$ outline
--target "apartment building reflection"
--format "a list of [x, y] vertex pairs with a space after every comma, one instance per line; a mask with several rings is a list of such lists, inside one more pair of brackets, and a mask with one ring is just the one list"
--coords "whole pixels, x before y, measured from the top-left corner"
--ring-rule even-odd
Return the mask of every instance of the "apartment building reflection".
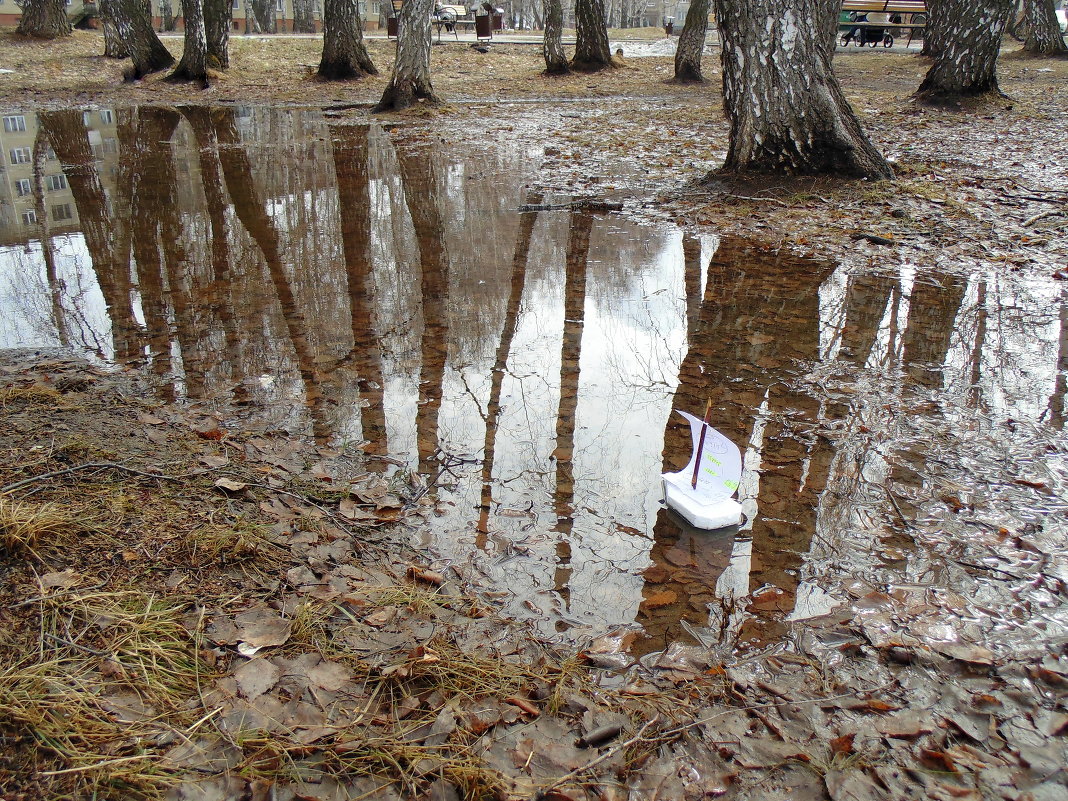
[[[47, 222], [51, 235], [68, 233], [80, 230], [78, 211], [61, 163], [52, 147], [47, 147], [42, 171], [46, 220], [41, 221], [40, 206], [34, 192], [34, 147], [41, 130], [36, 114], [3, 115], [0, 126], [0, 245], [17, 245], [37, 236], [42, 222]], [[100, 174], [113, 180], [117, 170], [118, 150], [115, 112], [108, 108], [82, 111], [82, 118]]]

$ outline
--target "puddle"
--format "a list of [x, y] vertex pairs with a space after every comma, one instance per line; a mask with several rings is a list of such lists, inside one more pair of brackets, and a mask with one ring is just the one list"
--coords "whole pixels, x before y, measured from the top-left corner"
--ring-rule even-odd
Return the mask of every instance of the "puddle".
[[[521, 207], [562, 201], [527, 188], [543, 155], [506, 144], [490, 148], [368, 127], [332, 125], [318, 113], [267, 109], [145, 109], [25, 115], [25, 130], [2, 134], [7, 202], [0, 209], [0, 347], [67, 346], [101, 360], [135, 365], [153, 377], [160, 396], [223, 411], [244, 428], [285, 429], [338, 448], [364, 449], [377, 470], [414, 469], [429, 477], [439, 510], [413, 536], [502, 609], [546, 634], [577, 639], [615, 629], [640, 629], [635, 652], [653, 652], [678, 639], [735, 649], [780, 643], [793, 622], [858, 605], [870, 638], [915, 636], [981, 641], [995, 648], [1064, 636], [1066, 560], [1064, 400], [1068, 362], [1068, 314], [1064, 292], [1051, 282], [989, 265], [945, 274], [894, 261], [863, 272], [768, 252], [741, 241], [640, 225], [617, 215], [565, 209], [518, 212]], [[689, 455], [689, 427], [672, 409], [702, 410], [712, 400], [712, 422], [745, 452], [744, 525], [712, 534], [688, 528], [660, 505], [659, 472], [682, 468]], [[877, 599], [890, 596], [907, 606], [909, 620], [889, 615]]]

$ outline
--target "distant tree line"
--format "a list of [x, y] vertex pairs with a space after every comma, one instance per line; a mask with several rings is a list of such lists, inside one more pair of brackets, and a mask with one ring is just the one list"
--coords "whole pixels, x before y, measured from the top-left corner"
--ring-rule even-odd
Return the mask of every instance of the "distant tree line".
[[[676, 50], [675, 81], [702, 81], [701, 61], [712, 3], [719, 32], [724, 108], [730, 127], [728, 156], [717, 176], [759, 173], [775, 175], [826, 174], [872, 179], [892, 177], [890, 165], [868, 139], [831, 69], [841, 0], [692, 0]], [[1001, 42], [1018, 0], [928, 0], [929, 19], [924, 34], [924, 52], [933, 62], [914, 97], [930, 104], [954, 104], [970, 98], [999, 97], [996, 68]], [[639, 0], [573, 0], [576, 40], [573, 56], [568, 60], [562, 42], [564, 15], [562, 0], [510, 0], [510, 13], [517, 23], [542, 26], [545, 75], [612, 69], [620, 64], [609, 48], [608, 25], [628, 25], [648, 16], [649, 6]], [[432, 0], [405, 0], [398, 15], [397, 49], [390, 78], [376, 111], [400, 110], [419, 102], [440, 102], [432, 86], [430, 65]], [[100, 0], [106, 56], [132, 59], [127, 78], [135, 80], [175, 64], [153, 29], [149, 0]], [[181, 0], [185, 41], [182, 59], [167, 79], [208, 84], [209, 68], [226, 70], [233, 9], [230, 0]], [[323, 51], [317, 74], [324, 80], [346, 80], [377, 73], [363, 42], [363, 25], [358, 0], [323, 0]], [[1067, 55], [1050, 0], [1023, 0], [1022, 10], [1031, 29], [1024, 49], [1042, 55]], [[20, 33], [46, 39], [71, 34], [63, 0], [24, 0]], [[246, 26], [274, 31], [274, 0], [253, 0], [246, 4]], [[314, 0], [294, 0], [294, 13], [303, 29], [314, 29]], [[491, 0], [483, 1], [483, 10], [496, 10]]]

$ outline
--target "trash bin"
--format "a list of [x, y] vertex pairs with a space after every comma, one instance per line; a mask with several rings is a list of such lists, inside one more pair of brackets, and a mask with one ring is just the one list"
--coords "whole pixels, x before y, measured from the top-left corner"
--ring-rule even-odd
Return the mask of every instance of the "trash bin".
[[475, 16], [475, 27], [476, 39], [488, 39], [492, 38], [491, 25], [491, 17], [487, 14]]
[[387, 19], [387, 38], [398, 38], [399, 24], [398, 19], [395, 15]]
[[674, 17], [666, 17], [665, 20], [664, 26], [665, 36], [673, 36], [674, 21]]
[[492, 31], [504, 31], [504, 9], [499, 7], [490, 14], [492, 23], [491, 26]]

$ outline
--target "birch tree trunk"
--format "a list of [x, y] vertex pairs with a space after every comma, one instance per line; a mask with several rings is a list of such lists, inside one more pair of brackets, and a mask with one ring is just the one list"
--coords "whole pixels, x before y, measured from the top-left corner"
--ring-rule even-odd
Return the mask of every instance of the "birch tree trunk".
[[49, 40], [71, 35], [72, 27], [67, 17], [65, 0], [25, 0], [22, 10], [22, 14], [16, 32], [22, 35]]
[[325, 0], [323, 10], [323, 50], [318, 72], [319, 77], [328, 80], [341, 80], [379, 74], [365, 47], [362, 34], [362, 21], [359, 10], [358, 0]]
[[604, 5], [604, 0], [575, 0], [576, 28], [576, 49], [571, 65], [572, 69], [585, 72], [591, 72], [615, 66], [612, 60], [607, 33], [607, 26]]
[[274, 0], [250, 0], [250, 2], [257, 25], [257, 32], [270, 33], [272, 34], [277, 33], [277, 23], [275, 5]]
[[729, 149], [722, 171], [728, 173], [803, 174], [828, 174], [873, 179], [893, 177], [889, 164], [867, 138], [846, 99], [831, 68], [839, 0], [791, 0], [786, 6], [776, 0], [753, 0], [746, 4], [725, 0], [716, 0], [716, 10], [722, 44], [721, 55], [725, 112], [730, 125]]
[[934, 104], [953, 103], [963, 98], [984, 95], [1001, 95], [996, 78], [996, 64], [1004, 31], [1014, 5], [1013, 0], [940, 0], [946, 17], [944, 39], [935, 55], [935, 61], [920, 86], [916, 94], [917, 99]]
[[441, 101], [434, 93], [430, 78], [431, 20], [432, 0], [405, 0], [398, 15], [398, 34], [396, 56], [390, 81], [380, 101], [374, 108], [373, 112], [398, 111], [409, 107], [420, 101], [436, 103]]
[[688, 10], [683, 30], [679, 38], [675, 59], [675, 82], [702, 83], [704, 79], [701, 70], [701, 62], [707, 29], [710, 0], [693, 0]]
[[545, 74], [552, 75], [567, 74], [570, 70], [562, 44], [563, 12], [561, 0], [544, 0], [545, 23], [543, 41], [543, 57], [546, 65]]
[[137, 0], [113, 0], [112, 5], [113, 15], [120, 38], [129, 52], [133, 62], [131, 70], [126, 73], [127, 80], [136, 80], [174, 64], [174, 58], [161, 42], [152, 27], [147, 4]]
[[218, 69], [226, 69], [230, 66], [228, 51], [229, 34], [232, 23], [233, 6], [231, 0], [203, 0], [204, 20], [207, 51], [207, 63], [211, 66]]
[[104, 57], [121, 59], [129, 57], [130, 53], [121, 38], [114, 17], [113, 7], [117, 0], [100, 0], [99, 6], [104, 38]]
[[293, 0], [293, 33], [314, 33], [314, 24], [312, 0]]
[[1028, 28], [1028, 35], [1023, 47], [1024, 52], [1046, 56], [1068, 54], [1068, 48], [1061, 34], [1058, 20], [1055, 13], [1053, 0], [1024, 0], [1025, 11]]
[[203, 0], [182, 0], [184, 23], [184, 48], [181, 60], [176, 68], [167, 79], [173, 82], [182, 82], [186, 81], [201, 82], [205, 88], [208, 84], [207, 63], [207, 48], [203, 10]]
[[947, 8], [943, 0], [928, 0], [926, 5], [928, 17], [924, 32], [924, 40], [921, 55], [936, 58], [942, 52], [949, 23]]

